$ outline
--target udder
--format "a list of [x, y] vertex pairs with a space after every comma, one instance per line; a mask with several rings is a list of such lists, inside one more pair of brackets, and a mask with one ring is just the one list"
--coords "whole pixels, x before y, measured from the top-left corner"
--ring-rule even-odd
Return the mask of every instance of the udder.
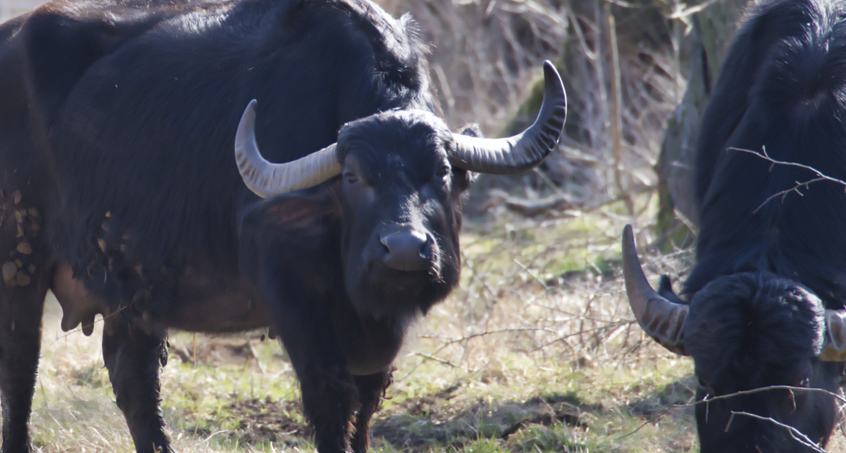
[[[165, 307], [157, 306], [155, 311], [148, 311], [138, 307], [142, 315], [135, 321], [151, 329], [163, 329], [174, 328], [187, 331], [216, 333], [252, 330], [269, 326], [262, 298], [246, 282], [236, 278], [224, 278], [219, 275], [201, 272], [189, 267], [182, 274], [178, 280], [172, 305]], [[65, 332], [80, 327], [85, 335], [92, 334], [96, 314], [103, 316], [108, 334], [111, 326], [110, 315], [114, 314], [106, 300], [87, 290], [83, 281], [73, 278], [73, 272], [69, 265], [63, 264], [58, 266], [52, 280], [51, 288], [63, 310], [61, 326]]]
[[57, 269], [53, 276], [51, 287], [63, 311], [61, 326], [64, 332], [77, 328], [81, 323], [83, 333], [87, 336], [93, 332], [95, 317], [98, 313], [107, 319], [110, 312], [108, 304], [103, 300], [91, 294], [85, 287], [82, 281], [75, 279], [71, 268], [66, 264], [61, 264]]

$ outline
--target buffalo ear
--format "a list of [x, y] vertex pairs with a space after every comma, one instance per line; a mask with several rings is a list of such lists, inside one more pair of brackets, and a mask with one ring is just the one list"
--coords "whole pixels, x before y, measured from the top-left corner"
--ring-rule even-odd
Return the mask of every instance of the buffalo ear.
[[467, 191], [477, 177], [477, 173], [472, 172], [464, 169], [457, 168], [453, 168], [452, 172], [453, 186], [452, 190], [453, 196], [458, 197], [466, 191]]
[[336, 177], [316, 186], [306, 189], [275, 196], [258, 202], [247, 210], [240, 223], [240, 235], [239, 250], [241, 270], [250, 275], [256, 275], [260, 263], [265, 262], [273, 254], [275, 260], [284, 265], [307, 261], [307, 258], [320, 257], [328, 261], [331, 253], [340, 253], [341, 210], [343, 205], [340, 190], [340, 178]]
[[661, 296], [675, 303], [682, 304], [689, 304], [686, 302], [673, 291], [671, 279], [667, 274], [661, 276], [659, 286], [657, 293]]

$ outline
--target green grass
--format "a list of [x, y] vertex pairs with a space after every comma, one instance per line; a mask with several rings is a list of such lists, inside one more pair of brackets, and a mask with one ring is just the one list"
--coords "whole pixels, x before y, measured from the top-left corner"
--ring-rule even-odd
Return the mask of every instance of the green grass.
[[[491, 297], [472, 291], [483, 282], [502, 290], [514, 282], [503, 282], [510, 269], [479, 259], [486, 269], [419, 323], [397, 363], [395, 382], [374, 422], [374, 452], [413, 452], [680, 451], [678, 445], [694, 445], [689, 411], [674, 409], [663, 414], [671, 404], [687, 402], [691, 394], [689, 388], [690, 362], [664, 353], [647, 342], [631, 351], [620, 361], [605, 361], [640, 340], [629, 335], [627, 347], [619, 336], [602, 344], [614, 352], [585, 348], [574, 352], [560, 342], [541, 345], [548, 338], [561, 336], [574, 324], [555, 311], [584, 303], [571, 297], [572, 289], [546, 289], [530, 276], [522, 275], [522, 284]], [[172, 335], [170, 359], [162, 374], [164, 414], [176, 449], [183, 452], [276, 451], [314, 451], [303, 418], [296, 378], [278, 342], [260, 339], [260, 333], [215, 338], [179, 333]], [[32, 420], [34, 444], [43, 452], [129, 452], [134, 450], [122, 417], [116, 406], [99, 351], [99, 330], [89, 339], [77, 332], [65, 334], [58, 331], [58, 306], [49, 307], [42, 361]], [[540, 302], [533, 305], [516, 296], [531, 294]]]
[[[461, 287], [445, 302], [436, 306], [414, 329], [396, 362], [395, 381], [373, 423], [373, 452], [698, 452], [690, 403], [694, 386], [691, 360], [672, 355], [648, 339], [632, 321], [619, 273], [619, 220], [596, 214], [542, 222], [521, 220], [501, 213], [493, 222], [506, 227], [492, 229], [489, 222], [471, 223], [463, 237], [465, 266]], [[261, 340], [261, 331], [224, 337], [176, 333], [171, 336], [170, 359], [162, 374], [163, 411], [174, 446], [179, 452], [314, 452], [300, 404], [298, 384], [281, 346], [274, 340]], [[117, 409], [100, 353], [100, 329], [90, 339], [77, 332], [62, 334], [58, 326], [60, 308], [52, 301], [46, 318], [41, 367], [32, 416], [32, 437], [39, 452], [134, 452], [122, 414]], [[644, 257], [648, 273], [677, 272], [686, 262], [683, 254], [674, 258]], [[844, 443], [837, 438], [834, 451]]]

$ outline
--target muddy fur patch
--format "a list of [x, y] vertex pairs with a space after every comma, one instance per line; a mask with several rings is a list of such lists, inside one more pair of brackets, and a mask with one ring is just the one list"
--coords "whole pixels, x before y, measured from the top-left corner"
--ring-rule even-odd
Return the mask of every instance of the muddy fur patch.
[[37, 208], [25, 206], [23, 195], [20, 190], [15, 190], [8, 194], [0, 189], [0, 227], [9, 222], [14, 222], [15, 233], [14, 248], [10, 250], [7, 259], [0, 266], [4, 283], [9, 286], [28, 286], [32, 281], [32, 276], [36, 273], [37, 267], [33, 259], [33, 245], [35, 238], [41, 234], [42, 222], [41, 214]]

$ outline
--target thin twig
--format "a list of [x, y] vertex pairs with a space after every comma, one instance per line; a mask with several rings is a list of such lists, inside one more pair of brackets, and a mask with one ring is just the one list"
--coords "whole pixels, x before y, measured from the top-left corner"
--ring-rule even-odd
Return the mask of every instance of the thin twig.
[[[427, 354], [415, 351], [413, 354], [424, 358], [425, 359], [415, 366], [401, 378], [394, 380], [400, 382], [409, 376], [427, 360], [433, 360], [446, 365], [464, 369], [460, 365], [456, 365], [447, 360], [433, 356], [449, 346], [476, 338], [494, 334], [514, 332], [544, 331], [550, 333], [556, 333], [549, 329], [540, 327], [528, 328], [507, 328], [475, 333], [463, 336], [459, 338], [445, 340], [432, 354]], [[433, 336], [422, 335], [421, 338], [433, 338]]]
[[783, 190], [771, 195], [760, 204], [752, 213], [756, 213], [765, 205], [774, 198], [781, 197], [782, 201], [789, 193], [794, 192], [801, 196], [805, 195], [799, 189], [803, 187], [807, 189], [809, 185], [815, 182], [825, 181], [834, 182], [846, 187], [846, 182], [842, 180], [829, 176], [825, 174], [813, 167], [801, 164], [795, 162], [783, 161], [771, 158], [767, 153], [764, 146], [761, 152], [746, 149], [730, 147], [728, 150], [742, 152], [752, 154], [765, 160], [775, 165], [782, 165], [795, 167], [807, 170], [815, 174], [816, 177], [804, 182], [796, 181], [794, 186], [788, 189]]
[[776, 390], [802, 391], [812, 393], [823, 393], [833, 397], [846, 405], [846, 398], [838, 394], [821, 388], [805, 387], [799, 387], [784, 385], [771, 385], [773, 386], [762, 387], [754, 389], [740, 391], [724, 395], [715, 396], [698, 401], [692, 404], [701, 404], [707, 402], [711, 402], [719, 400], [731, 398], [737, 396], [757, 393], [765, 391]]
[[432, 360], [445, 365], [452, 367], [452, 368], [465, 369], [463, 366], [454, 364], [448, 360], [444, 359], [431, 355], [419, 352], [415, 352], [415, 355], [422, 357], [428, 360]]
[[75, 328], [61, 335], [57, 335], [53, 342], [54, 343], [71, 335], [75, 333], [82, 332], [84, 327], [92, 326], [98, 323], [105, 323], [106, 319], [118, 315], [122, 311], [130, 306], [129, 304], [124, 305], [117, 310], [106, 315], [101, 314], [101, 318], [99, 321], [95, 319], [95, 320], [92, 324], [80, 325], [80, 327]]
[[[527, 327], [525, 328], [506, 328], [475, 333], [460, 337], [461, 338], [450, 339], [444, 342], [441, 346], [447, 346], [475, 338], [495, 334], [513, 332], [522, 332], [541, 331], [549, 333], [556, 333], [555, 331], [547, 328], [537, 327]], [[430, 338], [431, 336], [422, 335], [421, 338]]]
[[669, 19], [679, 19], [686, 22], [689, 17], [700, 12], [704, 10], [713, 4], [718, 2], [722, 0], [708, 0], [700, 4], [690, 7], [683, 7], [687, 4], [683, 3], [678, 3], [673, 13], [668, 16]]
[[[824, 389], [814, 388], [799, 387], [784, 385], [774, 385], [753, 389], [740, 391], [724, 395], [715, 396], [710, 398], [706, 394], [706, 398], [689, 403], [681, 404], [673, 404], [666, 409], [658, 413], [658, 418], [674, 409], [680, 408], [691, 407], [702, 404], [708, 404], [718, 400], [729, 399], [737, 396], [758, 393], [766, 391], [775, 390], [803, 391], [813, 393], [822, 393], [833, 397], [846, 405], [846, 398], [836, 393]], [[634, 434], [648, 424], [653, 422], [649, 420], [640, 425], [636, 429], [617, 438], [618, 441]], [[752, 414], [732, 411], [732, 414], [737, 413], [744, 415], [755, 416]], [[754, 416], [758, 418], [765, 418], [767, 417]], [[844, 406], [840, 406], [842, 412]], [[784, 427], [789, 425], [780, 424]], [[729, 424], [732, 422], [730, 418]], [[796, 428], [790, 427], [794, 430]]]
[[[826, 451], [819, 447], [819, 445], [810, 440], [806, 435], [794, 427], [783, 423], [769, 417], [765, 417], [747, 412], [741, 411], [732, 411], [732, 418], [736, 415], [741, 415], [770, 422], [780, 427], [787, 429], [793, 439], [807, 447], [812, 449], [817, 452], [823, 453], [827, 453]], [[729, 423], [732, 422], [730, 418]]]

